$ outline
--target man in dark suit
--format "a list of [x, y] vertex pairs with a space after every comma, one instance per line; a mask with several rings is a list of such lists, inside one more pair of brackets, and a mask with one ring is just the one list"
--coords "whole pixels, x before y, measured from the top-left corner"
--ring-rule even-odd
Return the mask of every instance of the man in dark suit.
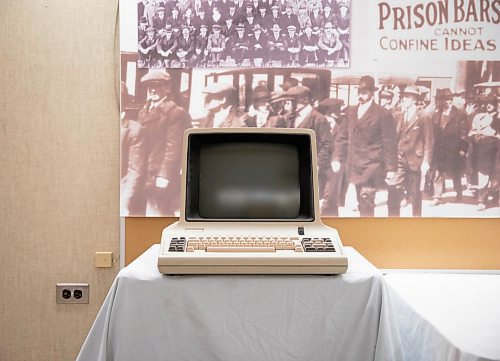
[[179, 11], [175, 6], [172, 10], [172, 16], [168, 18], [166, 23], [170, 25], [171, 25], [172, 28], [180, 28], [182, 25], [182, 18], [179, 14]]
[[240, 66], [244, 59], [248, 57], [249, 46], [249, 39], [245, 32], [245, 26], [241, 24], [236, 26], [236, 33], [230, 39], [227, 44], [229, 54], [235, 61], [237, 66]]
[[159, 57], [157, 51], [157, 46], [159, 39], [157, 35], [155, 35], [155, 29], [152, 27], [148, 27], [146, 30], [146, 35], [143, 39], [139, 41], [138, 45], [139, 57], [139, 67], [154, 67]]
[[147, 156], [147, 172], [145, 190], [147, 197], [146, 215], [161, 216], [173, 216], [179, 209], [181, 159], [182, 139], [184, 131], [192, 126], [190, 115], [185, 110], [169, 99], [170, 75], [163, 70], [151, 70], [140, 80], [147, 88], [148, 101], [138, 113], [138, 121], [144, 129], [145, 141], [148, 145]]
[[420, 94], [418, 87], [414, 86], [407, 86], [402, 94], [401, 109], [395, 112], [395, 117], [397, 129], [398, 153], [398, 160], [397, 171], [393, 181], [389, 188], [388, 199], [388, 210], [389, 216], [400, 216], [400, 204], [406, 190], [407, 197], [412, 201], [412, 215], [420, 218], [422, 209], [422, 192], [426, 173], [429, 169], [432, 158], [434, 143], [432, 123], [430, 118], [423, 109], [417, 106]]
[[328, 176], [328, 170], [330, 166], [331, 152], [332, 147], [330, 133], [330, 126], [325, 116], [316, 111], [311, 104], [311, 92], [309, 88], [301, 85], [292, 87], [287, 91], [287, 95], [293, 99], [293, 116], [287, 118], [287, 127], [296, 128], [302, 128], [313, 129], [316, 133], [318, 164], [318, 177], [320, 196], [322, 198], [324, 189]]
[[173, 33], [171, 25], [167, 24], [165, 29], [160, 30], [160, 37], [157, 46], [157, 52], [161, 58], [162, 61], [165, 67], [170, 67], [171, 61], [177, 58], [175, 52], [177, 48], [177, 40]]
[[348, 178], [349, 182], [355, 185], [360, 214], [362, 216], [374, 216], [376, 188], [381, 185], [384, 179], [388, 183], [392, 182], [397, 168], [397, 155], [396, 128], [394, 120], [390, 113], [375, 103], [373, 97], [374, 93], [377, 89], [373, 78], [369, 76], [363, 76], [360, 81], [358, 92], [359, 105], [348, 109], [347, 118], [335, 142], [332, 165], [332, 170], [336, 172], [340, 171], [342, 162], [347, 165]]
[[[345, 165], [342, 165], [340, 170], [337, 173], [332, 171], [331, 165], [329, 165], [327, 172], [327, 182], [325, 186], [324, 199], [321, 209], [321, 216], [339, 216], [339, 207], [344, 205], [348, 185], [345, 173]], [[345, 116], [342, 114], [341, 109], [343, 101], [339, 99], [328, 98], [321, 101], [318, 107], [318, 111], [326, 117], [331, 128], [331, 132], [330, 133], [332, 146], [334, 147], [337, 136], [342, 125], [345, 120]], [[333, 155], [334, 150], [332, 147], [332, 153]]]
[[288, 56], [287, 65], [294, 66], [298, 64], [299, 59], [299, 55], [301, 48], [301, 43], [299, 35], [295, 32], [297, 28], [293, 25], [289, 25], [287, 28], [287, 35], [284, 36], [284, 46]]
[[176, 54], [178, 58], [181, 63], [181, 68], [186, 66], [192, 67], [196, 63], [197, 57], [195, 52], [196, 46], [196, 38], [191, 35], [191, 30], [188, 26], [184, 26], [181, 31], [181, 35], [179, 37], [177, 41], [177, 47]]
[[462, 200], [462, 190], [461, 179], [465, 164], [465, 155], [468, 147], [467, 136], [467, 116], [465, 112], [456, 108], [452, 104], [453, 94], [449, 88], [438, 89], [436, 93], [436, 101], [437, 105], [432, 117], [432, 121], [434, 126], [435, 146], [433, 166], [435, 172], [434, 177], [434, 195], [433, 206], [442, 203], [442, 195], [445, 189], [445, 178], [452, 178], [457, 201]]
[[153, 27], [158, 31], [161, 29], [165, 28], [165, 27], [167, 23], [167, 18], [165, 14], [165, 9], [164, 7], [160, 7], [156, 9], [156, 13], [153, 19]]
[[266, 63], [267, 55], [267, 35], [263, 34], [261, 26], [259, 24], [255, 24], [253, 28], [253, 36], [251, 37], [249, 42], [250, 46], [249, 56], [255, 66], [259, 67]]
[[141, 17], [139, 20], [138, 31], [138, 41], [141, 42], [141, 40], [145, 38], [147, 34], [146, 35], [146, 31], [148, 26], [147, 20], [145, 17]]
[[274, 60], [279, 61], [282, 63], [286, 60], [286, 55], [284, 40], [281, 34], [281, 29], [278, 23], [275, 23], [270, 29], [270, 33], [268, 37], [269, 60], [272, 61]]
[[307, 24], [305, 27], [304, 32], [300, 37], [301, 47], [302, 45], [301, 51], [299, 55], [300, 64], [303, 66], [312, 63], [316, 65], [318, 64], [319, 57], [318, 36], [313, 34], [311, 25]]
[[201, 26], [200, 24], [199, 34], [196, 39], [196, 46], [195, 50], [197, 58], [197, 66], [200, 67], [206, 67], [208, 52], [207, 48], [208, 40], [208, 29], [207, 25], [203, 24]]
[[300, 25], [298, 19], [296, 15], [292, 13], [292, 4], [288, 2], [286, 4], [286, 9], [285, 13], [281, 16], [281, 22], [280, 27], [283, 29], [288, 29], [288, 26], [292, 25], [295, 26], [295, 30], [300, 29]]
[[144, 216], [146, 202], [143, 190], [146, 173], [146, 158], [145, 154], [147, 148], [144, 139], [144, 134], [143, 127], [135, 120], [131, 119], [125, 108], [129, 106], [130, 98], [124, 80], [121, 83], [121, 102], [123, 111], [120, 115], [120, 216]]

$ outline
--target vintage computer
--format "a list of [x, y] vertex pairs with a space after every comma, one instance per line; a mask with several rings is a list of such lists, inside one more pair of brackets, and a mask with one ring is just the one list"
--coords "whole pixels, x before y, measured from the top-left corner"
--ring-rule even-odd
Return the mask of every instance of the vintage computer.
[[318, 197], [316, 140], [314, 131], [306, 129], [246, 128], [220, 128], [216, 129], [188, 129], [184, 135], [180, 220], [163, 230], [158, 265], [159, 271], [167, 275], [204, 274], [338, 274], [347, 271], [348, 260], [344, 252], [342, 243], [336, 230], [323, 224], [320, 218]]

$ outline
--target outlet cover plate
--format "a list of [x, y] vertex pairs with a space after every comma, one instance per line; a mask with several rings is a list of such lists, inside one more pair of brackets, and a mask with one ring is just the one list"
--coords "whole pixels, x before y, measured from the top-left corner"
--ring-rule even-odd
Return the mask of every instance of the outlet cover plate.
[[56, 283], [56, 303], [61, 304], [89, 304], [89, 283]]

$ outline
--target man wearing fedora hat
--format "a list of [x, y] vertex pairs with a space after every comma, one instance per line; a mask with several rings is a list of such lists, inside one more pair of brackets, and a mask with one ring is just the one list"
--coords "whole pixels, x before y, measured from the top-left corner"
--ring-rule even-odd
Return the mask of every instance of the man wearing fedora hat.
[[171, 25], [167, 24], [166, 29], [162, 29], [160, 35], [157, 46], [157, 51], [165, 67], [170, 67], [172, 60], [176, 59], [177, 40], [173, 33]]
[[245, 34], [245, 26], [242, 24], [238, 24], [236, 27], [236, 33], [228, 40], [227, 46], [229, 51], [229, 55], [235, 60], [237, 66], [240, 67], [244, 59], [248, 58], [248, 53], [250, 45], [249, 37]]
[[146, 215], [159, 216], [172, 216], [179, 208], [182, 137], [185, 130], [192, 126], [191, 118], [187, 111], [180, 107], [171, 99], [170, 86], [171, 79], [169, 74], [163, 70], [156, 69], [150, 71], [141, 78], [141, 83], [147, 87], [147, 101], [138, 114], [138, 122], [143, 126], [148, 147], [147, 156], [147, 172], [145, 190], [147, 196]]
[[467, 136], [467, 117], [465, 112], [452, 105], [453, 94], [449, 88], [445, 88], [436, 90], [436, 108], [432, 116], [432, 120], [434, 127], [435, 149], [434, 148], [433, 169], [434, 173], [433, 186], [434, 189], [432, 205], [437, 205], [443, 202], [442, 196], [445, 190], [445, 178], [451, 178], [453, 182], [453, 186], [456, 193], [456, 201], [461, 201], [462, 197], [462, 187], [461, 180], [465, 165], [465, 155], [468, 147]]
[[347, 166], [348, 181], [356, 186], [358, 205], [361, 216], [374, 216], [375, 198], [377, 188], [382, 185], [384, 180], [389, 183], [394, 178], [397, 167], [396, 127], [392, 115], [386, 110], [375, 103], [373, 97], [376, 90], [374, 77], [364, 75], [360, 80], [358, 91], [359, 105], [347, 109], [347, 119], [341, 129], [335, 141], [332, 165], [333, 172], [340, 172], [342, 162]]
[[299, 55], [300, 64], [302, 65], [313, 64], [318, 65], [319, 56], [318, 36], [313, 34], [311, 25], [307, 24], [304, 29], [303, 33], [300, 37], [301, 46], [301, 51]]
[[158, 7], [156, 10], [155, 16], [153, 18], [153, 26], [157, 31], [161, 29], [166, 28], [165, 27], [167, 23], [167, 18], [165, 14], [165, 8], [163, 7]]
[[339, 39], [339, 35], [333, 27], [333, 25], [331, 22], [327, 22], [324, 27], [324, 32], [320, 33], [318, 38], [319, 56], [319, 62], [334, 65], [338, 61], [339, 57], [339, 51], [342, 47], [342, 44]]
[[412, 204], [412, 210], [413, 216], [420, 217], [422, 212], [422, 194], [425, 176], [430, 168], [434, 146], [433, 128], [431, 120], [427, 113], [421, 108], [417, 106], [420, 96], [420, 92], [417, 86], [407, 86], [402, 93], [401, 108], [395, 112], [395, 116], [397, 129], [398, 153], [398, 162], [396, 175], [389, 188], [388, 201], [388, 206], [389, 216], [400, 216], [400, 204], [403, 198], [405, 191]]
[[180, 28], [182, 25], [182, 19], [180, 15], [179, 17], [179, 11], [177, 7], [173, 7], [172, 10], [172, 14], [167, 20], [167, 24], [171, 25], [173, 29], [174, 28]]
[[284, 41], [283, 37], [281, 33], [281, 29], [278, 23], [274, 23], [270, 29], [270, 34], [268, 37], [268, 49], [269, 57], [270, 61], [278, 61], [282, 64], [284, 62], [286, 53], [285, 52], [285, 48]]
[[145, 17], [141, 17], [139, 20], [138, 29], [138, 40], [139, 42], [146, 37], [146, 30], [148, 27], [147, 19]]
[[250, 39], [250, 50], [249, 54], [250, 58], [254, 60], [254, 66], [261, 66], [266, 63], [268, 55], [267, 35], [263, 33], [261, 25], [257, 23], [253, 28], [253, 35]]
[[296, 30], [300, 29], [300, 25], [298, 19], [296, 15], [292, 13], [292, 5], [288, 0], [285, 5], [285, 11], [283, 15], [281, 17], [281, 23], [280, 25], [282, 29], [288, 29], [288, 26], [293, 25], [294, 25]]
[[270, 102], [271, 98], [271, 94], [266, 86], [257, 86], [252, 92], [252, 104], [249, 109], [247, 115], [244, 120], [247, 127], [253, 127], [264, 128], [277, 127], [282, 128], [286, 126], [284, 118], [275, 113], [271, 107]]

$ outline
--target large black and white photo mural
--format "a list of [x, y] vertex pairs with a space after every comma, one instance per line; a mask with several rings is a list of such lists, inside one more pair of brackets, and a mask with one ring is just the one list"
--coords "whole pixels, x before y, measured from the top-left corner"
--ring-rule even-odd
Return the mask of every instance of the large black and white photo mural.
[[[121, 20], [121, 216], [175, 216], [179, 214], [182, 132], [189, 127], [299, 127], [314, 129], [317, 135], [321, 217], [499, 217], [500, 150], [500, 60], [498, 45], [499, 1], [357, 1], [352, 3], [334, 0], [325, 8], [325, 2], [285, 1], [283, 16], [290, 7], [296, 16], [303, 7], [309, 8], [309, 16], [324, 16], [329, 8], [348, 8], [350, 17], [349, 60], [346, 67], [314, 65], [300, 62], [291, 66], [253, 63], [239, 67], [222, 63], [196, 68], [197, 64], [145, 67], [138, 45], [137, 16], [142, 2], [122, 0], [120, 4]], [[196, 8], [195, 1], [163, 3], [163, 7], [179, 7]], [[319, 28], [321, 34], [330, 33], [329, 26]], [[264, 6], [257, 1], [242, 4], [243, 9], [248, 4]], [[222, 8], [220, 0], [213, 7]], [[145, 1], [144, 5], [159, 4]], [[175, 36], [182, 37], [182, 30]]]

